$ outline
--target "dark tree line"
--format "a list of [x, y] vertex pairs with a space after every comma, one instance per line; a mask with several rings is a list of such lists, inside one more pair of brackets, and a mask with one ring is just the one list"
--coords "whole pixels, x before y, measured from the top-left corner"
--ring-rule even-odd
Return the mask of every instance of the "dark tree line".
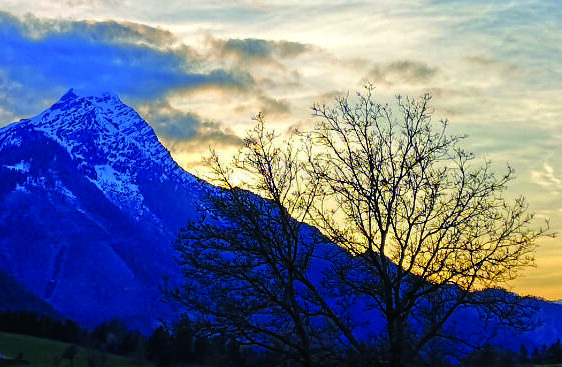
[[124, 322], [117, 320], [110, 320], [101, 324], [93, 330], [83, 329], [73, 320], [59, 320], [27, 311], [2, 311], [0, 315], [0, 331], [10, 333], [26, 335], [60, 341], [71, 344], [61, 355], [55, 356], [59, 364], [62, 359], [72, 360], [80, 346], [88, 350], [88, 363], [92, 366], [105, 366], [107, 353], [130, 357], [136, 362], [148, 361], [160, 366], [196, 365], [241, 367], [248, 366], [278, 366], [279, 356], [271, 353], [260, 353], [250, 348], [245, 348], [235, 341], [226, 337], [210, 336], [200, 331], [205, 329], [185, 318], [166, 326], [160, 326], [148, 337], [128, 330]]
[[139, 332], [133, 332], [127, 329], [126, 325], [122, 321], [116, 320], [111, 320], [101, 324], [93, 330], [89, 330], [81, 327], [75, 322], [71, 320], [59, 320], [43, 315], [39, 315], [33, 312], [27, 311], [4, 311], [0, 313], [0, 331], [5, 332], [26, 335], [55, 340], [80, 346], [87, 348], [120, 355], [128, 356], [133, 354], [138, 351], [142, 351], [144, 347], [146, 340]]
[[528, 361], [538, 365], [562, 364], [562, 345], [560, 340], [556, 340], [558, 341], [549, 346], [544, 345], [539, 348], [537, 347], [533, 349], [532, 353], [529, 353], [524, 350], [524, 345], [521, 348], [520, 356], [525, 356]]
[[273, 366], [278, 365], [279, 359], [274, 354], [260, 353], [253, 349], [245, 348], [235, 341], [229, 338], [217, 335], [213, 336], [201, 332], [201, 327], [185, 318], [168, 326], [159, 326], [148, 339], [146, 345], [146, 356], [148, 360], [161, 366], [196, 365], [233, 367], [256, 366]]
[[541, 347], [535, 347], [531, 353], [523, 343], [520, 347], [519, 352], [499, 347], [488, 345], [464, 358], [461, 364], [462, 367], [495, 367], [512, 366], [529, 367], [539, 365], [553, 365], [562, 363], [562, 346], [560, 340], [548, 346], [544, 345]]
[[27, 311], [2, 311], [0, 314], [0, 331], [11, 333], [21, 334], [61, 341], [68, 343], [79, 343], [84, 342], [88, 339], [89, 331], [80, 327], [77, 323], [71, 320], [58, 320], [47, 316], [39, 315], [33, 312]]

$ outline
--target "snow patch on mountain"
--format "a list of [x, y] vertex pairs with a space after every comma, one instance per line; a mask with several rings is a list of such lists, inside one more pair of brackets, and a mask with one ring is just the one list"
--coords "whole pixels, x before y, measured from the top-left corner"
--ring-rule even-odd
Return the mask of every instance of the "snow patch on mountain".
[[19, 171], [23, 173], [28, 173], [30, 169], [30, 165], [29, 162], [21, 161], [17, 163], [12, 165], [5, 165], [3, 166], [9, 169]]
[[94, 167], [96, 172], [96, 179], [91, 181], [104, 192], [107, 198], [111, 201], [118, 204], [119, 208], [128, 207], [134, 215], [136, 219], [140, 219], [141, 215], [149, 210], [143, 206], [144, 198], [138, 187], [134, 182], [134, 180], [127, 172], [117, 172], [112, 166], [105, 164], [107, 165], [97, 165]]
[[14, 191], [19, 192], [24, 192], [22, 193], [28, 192], [28, 191], [25, 186], [18, 183], [16, 183], [16, 185], [14, 189]]
[[2, 150], [6, 147], [12, 146], [13, 147], [20, 147], [23, 141], [22, 136], [15, 136], [16, 126], [14, 122], [14, 124], [4, 127], [0, 129], [0, 133], [2, 133], [0, 141], [0, 150]]
[[59, 193], [66, 197], [70, 202], [75, 202], [76, 198], [74, 194], [69, 188], [65, 186], [63, 182], [59, 180], [56, 180], [54, 184], [54, 191]]

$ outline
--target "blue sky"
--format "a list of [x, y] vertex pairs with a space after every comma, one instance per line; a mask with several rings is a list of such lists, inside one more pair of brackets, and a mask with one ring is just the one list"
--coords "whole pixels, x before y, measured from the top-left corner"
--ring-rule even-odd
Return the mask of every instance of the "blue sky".
[[[160, 1], [106, 0], [0, 0], [0, 127], [23, 117], [33, 116], [54, 102], [72, 86], [85, 91], [112, 90], [145, 117], [180, 164], [196, 174], [201, 157], [211, 144], [226, 155], [237, 149], [253, 115], [262, 110], [270, 124], [282, 133], [294, 126], [307, 126], [312, 122], [310, 108], [314, 102], [329, 103], [335, 96], [359, 89], [367, 79], [375, 83], [379, 99], [386, 102], [397, 93], [416, 96], [427, 90], [432, 92], [436, 119], [449, 118], [453, 132], [470, 134], [465, 147], [494, 162], [500, 172], [508, 161], [518, 175], [510, 189], [512, 195], [525, 194], [538, 218], [550, 217], [553, 230], [562, 231], [562, 19], [562, 1], [441, 1], [433, 0], [405, 1], [326, 1], [169, 0], [164, 7]], [[537, 266], [513, 283], [514, 290], [554, 299], [562, 298], [562, 242], [558, 239], [542, 241], [537, 253]]]

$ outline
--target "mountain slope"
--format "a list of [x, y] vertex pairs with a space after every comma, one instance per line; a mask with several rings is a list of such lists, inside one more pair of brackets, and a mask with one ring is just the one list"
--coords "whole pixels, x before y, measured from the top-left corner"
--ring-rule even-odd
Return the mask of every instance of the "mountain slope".
[[0, 248], [0, 267], [20, 281], [27, 288], [47, 301], [64, 314], [92, 326], [111, 317], [120, 316], [141, 327], [160, 317], [161, 304], [158, 287], [164, 274], [178, 274], [171, 243], [179, 229], [194, 213], [201, 192], [212, 188], [182, 170], [172, 159], [145, 121], [115, 96], [110, 94], [82, 98], [71, 90], [50, 108], [33, 118], [15, 123], [0, 130]]

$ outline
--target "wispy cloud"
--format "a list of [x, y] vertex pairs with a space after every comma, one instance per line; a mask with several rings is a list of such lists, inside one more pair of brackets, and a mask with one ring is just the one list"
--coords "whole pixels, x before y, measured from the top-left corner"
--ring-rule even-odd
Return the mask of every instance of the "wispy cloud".
[[311, 45], [301, 43], [282, 40], [283, 41], [276, 41], [252, 38], [245, 39], [226, 39], [228, 40], [214, 39], [210, 40], [219, 53], [224, 56], [231, 56], [240, 59], [255, 59], [262, 60], [282, 58], [290, 58], [298, 56], [312, 49]]
[[547, 163], [543, 163], [543, 170], [536, 170], [532, 171], [531, 176], [533, 182], [545, 189], [552, 195], [557, 195], [561, 193], [562, 187], [562, 179], [556, 174], [554, 169], [551, 165]]
[[415, 84], [419, 86], [426, 87], [431, 83], [433, 77], [437, 74], [438, 70], [437, 67], [430, 66], [425, 63], [408, 60], [399, 60], [386, 64], [373, 66], [365, 78], [377, 84], [380, 84], [391, 86], [410, 84]]
[[194, 113], [181, 111], [170, 104], [168, 100], [164, 99], [160, 99], [148, 104], [140, 105], [136, 108], [140, 114], [155, 130], [157, 135], [170, 142], [174, 142], [174, 146], [179, 146], [183, 142], [188, 142], [189, 144], [200, 143], [207, 145], [214, 143], [224, 146], [240, 146], [242, 143], [242, 139], [229, 129], [224, 128], [217, 122], [206, 120]]

